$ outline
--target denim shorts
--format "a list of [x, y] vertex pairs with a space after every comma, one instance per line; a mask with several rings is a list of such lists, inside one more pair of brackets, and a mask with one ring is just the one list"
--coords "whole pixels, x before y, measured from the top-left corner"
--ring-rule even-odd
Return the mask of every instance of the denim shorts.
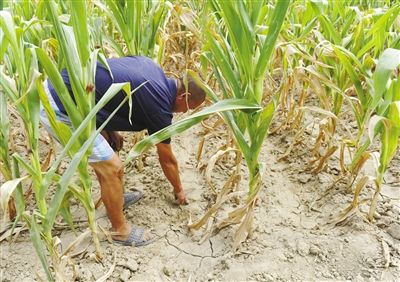
[[[93, 163], [110, 160], [114, 153], [113, 149], [111, 147], [104, 137], [100, 133], [96, 138], [93, 146], [92, 153], [88, 159], [89, 163]], [[53, 109], [58, 120], [66, 124], [72, 129], [71, 121], [67, 115], [61, 112], [54, 100], [50, 92], [46, 81], [44, 84], [44, 88], [48, 98], [50, 104]], [[54, 133], [51, 126], [44, 109], [41, 104], [40, 114], [40, 118], [44, 127], [52, 136], [54, 138], [59, 142]]]

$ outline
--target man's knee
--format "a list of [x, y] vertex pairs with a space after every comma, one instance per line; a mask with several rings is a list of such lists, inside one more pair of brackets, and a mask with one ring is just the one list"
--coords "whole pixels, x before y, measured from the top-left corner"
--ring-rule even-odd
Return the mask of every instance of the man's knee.
[[124, 173], [124, 169], [122, 161], [120, 159], [117, 154], [114, 154], [112, 158], [109, 160], [99, 162], [91, 163], [91, 165], [94, 169], [97, 175], [101, 177], [108, 177], [106, 178], [112, 177], [110, 178], [115, 177], [122, 178], [122, 177]]

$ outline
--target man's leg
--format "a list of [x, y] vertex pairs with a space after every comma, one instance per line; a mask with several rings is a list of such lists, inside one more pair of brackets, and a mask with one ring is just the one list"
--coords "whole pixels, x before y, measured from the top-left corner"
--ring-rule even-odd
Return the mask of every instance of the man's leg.
[[[123, 212], [123, 178], [124, 172], [123, 165], [118, 155], [114, 153], [111, 159], [105, 161], [95, 162], [91, 162], [90, 164], [94, 169], [99, 181], [101, 189], [101, 197], [107, 211], [107, 213], [112, 225], [112, 230], [116, 234], [111, 237], [118, 240], [126, 240], [132, 229], [131, 226], [127, 222]], [[148, 240], [153, 237], [147, 232], [144, 235], [144, 240]]]
[[94, 169], [100, 183], [102, 200], [106, 208], [108, 216], [111, 222], [113, 231], [121, 235], [122, 236], [115, 236], [116, 239], [122, 239], [128, 235], [131, 229], [131, 227], [127, 223], [123, 211], [123, 174], [124, 172], [122, 162], [115, 152], [111, 159], [105, 161], [90, 163]]

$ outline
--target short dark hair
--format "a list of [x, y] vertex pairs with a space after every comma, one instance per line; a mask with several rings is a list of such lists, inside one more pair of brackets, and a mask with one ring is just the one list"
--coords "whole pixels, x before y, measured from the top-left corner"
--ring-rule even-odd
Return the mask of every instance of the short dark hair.
[[205, 99], [206, 94], [203, 88], [189, 75], [187, 75], [186, 78], [182, 77], [181, 79], [180, 77], [181, 86], [182, 84], [185, 89], [185, 79], [187, 79], [187, 82], [188, 88], [184, 90], [190, 93], [189, 100], [200, 103], [204, 101]]

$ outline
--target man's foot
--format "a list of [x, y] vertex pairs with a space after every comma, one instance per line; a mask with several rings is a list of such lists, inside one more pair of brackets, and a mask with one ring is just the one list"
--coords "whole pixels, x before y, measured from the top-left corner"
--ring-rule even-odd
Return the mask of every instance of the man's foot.
[[137, 202], [142, 198], [144, 194], [142, 192], [138, 191], [133, 191], [135, 192], [124, 193], [124, 200], [123, 209], [125, 209], [129, 207], [131, 205]]
[[133, 246], [138, 247], [147, 245], [153, 242], [156, 238], [152, 236], [150, 232], [145, 230], [144, 228], [136, 227], [132, 227], [132, 228], [129, 234], [125, 236], [113, 236], [113, 241], [116, 243], [126, 246]]

